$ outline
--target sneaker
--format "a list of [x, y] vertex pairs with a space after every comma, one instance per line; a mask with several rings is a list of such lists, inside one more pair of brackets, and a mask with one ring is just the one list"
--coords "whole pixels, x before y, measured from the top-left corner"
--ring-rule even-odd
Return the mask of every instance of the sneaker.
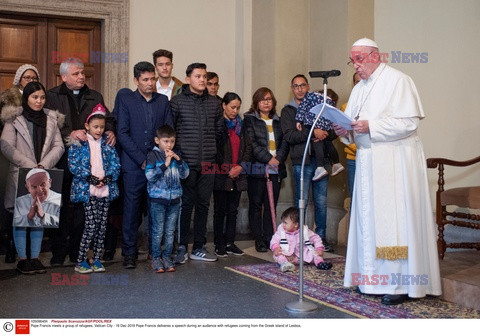
[[227, 244], [226, 249], [226, 251], [228, 254], [232, 254], [240, 256], [245, 254], [244, 253], [241, 249], [240, 249], [233, 243], [231, 244]]
[[177, 252], [174, 258], [174, 263], [177, 264], [184, 264], [188, 259], [188, 255], [187, 251], [186, 246], [182, 245], [179, 245], [177, 249]]
[[105, 272], [105, 269], [101, 262], [98, 259], [94, 261], [92, 265], [93, 272]]
[[226, 257], [228, 256], [227, 251], [225, 246], [220, 246], [215, 248], [215, 254], [219, 257]]
[[35, 273], [39, 274], [43, 274], [47, 272], [45, 267], [40, 261], [38, 258], [35, 258], [30, 260], [30, 263], [32, 267], [35, 272]]
[[169, 258], [163, 258], [163, 262], [165, 271], [168, 272], [175, 272], [174, 264], [172, 260]]
[[157, 273], [161, 273], [165, 272], [164, 265], [161, 259], [159, 258], [155, 258], [153, 259], [152, 260], [152, 269]]
[[345, 170], [344, 166], [340, 163], [334, 163], [332, 167], [332, 171], [331, 176], [334, 176], [338, 174], [344, 170]]
[[91, 267], [90, 266], [87, 262], [88, 261], [84, 261], [80, 263], [77, 263], [74, 269], [77, 272], [82, 274], [86, 274], [91, 273], [93, 272]]
[[319, 180], [323, 177], [327, 175], [328, 175], [328, 173], [324, 167], [317, 167], [315, 171], [314, 175], [312, 179], [312, 181], [317, 181]]
[[207, 261], [212, 262], [217, 261], [217, 257], [209, 252], [208, 251], [205, 247], [202, 247], [202, 248], [194, 250], [190, 255], [190, 258], [193, 260]]
[[280, 268], [282, 272], [291, 272], [295, 271], [295, 265], [287, 261], [286, 261], [281, 264]]
[[35, 274], [35, 271], [32, 266], [29, 260], [27, 259], [23, 259], [18, 261], [16, 269], [21, 273], [24, 274]]

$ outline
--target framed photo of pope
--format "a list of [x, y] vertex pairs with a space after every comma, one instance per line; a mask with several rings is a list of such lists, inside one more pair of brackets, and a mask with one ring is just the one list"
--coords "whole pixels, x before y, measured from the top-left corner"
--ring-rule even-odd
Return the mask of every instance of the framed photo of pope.
[[13, 226], [22, 227], [33, 227], [58, 228], [62, 195], [63, 170], [34, 168], [20, 168], [19, 170], [16, 196], [15, 201]]

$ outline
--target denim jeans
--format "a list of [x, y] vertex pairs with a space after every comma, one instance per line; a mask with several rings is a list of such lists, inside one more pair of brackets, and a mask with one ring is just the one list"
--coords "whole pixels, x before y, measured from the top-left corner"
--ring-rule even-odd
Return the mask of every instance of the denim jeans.
[[351, 199], [353, 196], [353, 192], [355, 175], [356, 165], [356, 160], [346, 159], [347, 169], [347, 175], [348, 185]]
[[[151, 234], [152, 248], [152, 259], [163, 257], [164, 258], [170, 258], [173, 248], [174, 238], [174, 234], [180, 209], [180, 203], [167, 205], [162, 204], [150, 201], [150, 213], [152, 220]], [[161, 246], [163, 236], [164, 238], [164, 244], [163, 253]]]
[[[13, 227], [13, 236], [17, 252], [19, 258], [23, 259], [27, 257], [26, 247], [27, 243], [27, 227]], [[30, 256], [32, 258], [38, 258], [40, 252], [44, 229], [42, 228], [36, 228], [32, 227], [30, 230], [30, 251], [31, 249]]]
[[[327, 205], [328, 175], [317, 181], [313, 182], [312, 178], [317, 167], [316, 162], [312, 159], [310, 164], [304, 166], [304, 196], [306, 207], [305, 212], [308, 206], [308, 199], [310, 186], [313, 185], [313, 197], [315, 220], [315, 231], [324, 241], [326, 238], [326, 229]], [[301, 165], [293, 165], [293, 172], [295, 183], [295, 194], [296, 206], [299, 207], [300, 191]]]

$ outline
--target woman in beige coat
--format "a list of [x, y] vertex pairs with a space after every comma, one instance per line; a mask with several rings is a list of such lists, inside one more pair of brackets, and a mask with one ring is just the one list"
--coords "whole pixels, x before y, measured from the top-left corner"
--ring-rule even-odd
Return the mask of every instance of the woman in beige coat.
[[[54, 167], [64, 152], [64, 147], [59, 128], [63, 123], [64, 119], [60, 113], [42, 108], [45, 104], [46, 90], [40, 82], [31, 82], [24, 87], [22, 98], [22, 107], [4, 106], [1, 112], [1, 120], [5, 124], [2, 132], [0, 144], [2, 153], [10, 162], [5, 195], [5, 208], [13, 214], [19, 168], [40, 168], [49, 169]], [[43, 228], [30, 228], [31, 248], [31, 260], [27, 260], [26, 251], [26, 227], [14, 227], [13, 232], [17, 253], [20, 259], [16, 267], [23, 274], [46, 273], [45, 268], [38, 259], [43, 235]], [[13, 216], [7, 220], [13, 220]]]
[[[35, 66], [28, 64], [24, 64], [18, 68], [13, 79], [13, 86], [3, 92], [0, 96], [0, 112], [4, 106], [22, 107], [22, 95], [24, 87], [31, 81], [39, 81], [39, 72]], [[7, 223], [7, 237], [5, 259], [5, 263], [15, 263], [16, 252], [13, 240], [13, 233], [11, 224]], [[8, 160], [4, 156], [0, 154], [0, 171], [7, 171], [9, 164]], [[0, 197], [2, 203], [4, 201], [5, 183], [6, 176], [2, 176], [0, 183]], [[3, 124], [0, 122], [0, 134], [3, 129]]]

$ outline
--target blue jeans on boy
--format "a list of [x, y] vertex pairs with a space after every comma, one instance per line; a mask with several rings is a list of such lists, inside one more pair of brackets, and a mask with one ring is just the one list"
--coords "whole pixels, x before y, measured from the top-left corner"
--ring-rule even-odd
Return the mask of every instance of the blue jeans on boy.
[[[324, 241], [326, 238], [327, 204], [328, 175], [317, 181], [312, 181], [317, 166], [315, 160], [311, 159], [309, 164], [305, 164], [304, 169], [304, 197], [307, 207], [308, 205], [308, 201], [310, 186], [313, 185], [313, 197], [315, 220], [315, 231]], [[295, 194], [296, 206], [299, 207], [300, 192], [301, 164], [297, 165], [293, 165], [293, 172], [295, 183]]]
[[[150, 215], [152, 219], [151, 233], [152, 249], [152, 259], [160, 258], [160, 257], [169, 259], [173, 249], [174, 235], [178, 217], [179, 216], [181, 203], [172, 204], [166, 205], [150, 200]], [[164, 244], [163, 253], [161, 247], [162, 241], [162, 237]]]

